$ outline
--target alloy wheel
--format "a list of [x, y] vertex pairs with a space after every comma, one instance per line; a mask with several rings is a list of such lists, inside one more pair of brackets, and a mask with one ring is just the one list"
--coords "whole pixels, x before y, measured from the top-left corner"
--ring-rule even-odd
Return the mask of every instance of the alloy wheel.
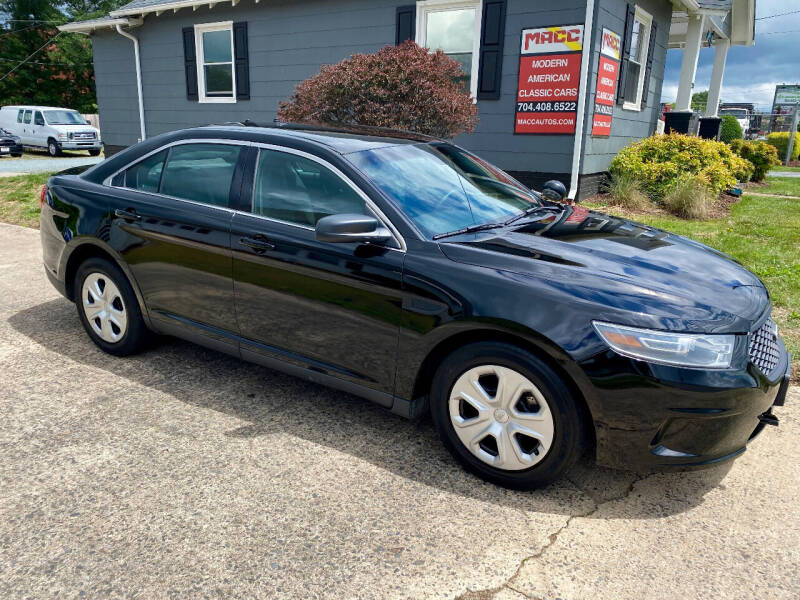
[[459, 377], [451, 390], [449, 398], [449, 413], [454, 430], [462, 444], [476, 457], [485, 463], [502, 470], [517, 471], [532, 467], [543, 459], [552, 445], [554, 434], [554, 421], [548, 404], [541, 392], [528, 378], [513, 369], [497, 365], [482, 365], [468, 370]]
[[84, 314], [93, 331], [104, 341], [110, 343], [115, 343], [122, 339], [126, 332], [128, 324], [127, 311], [121, 294], [116, 284], [105, 273], [93, 272], [88, 275], [83, 282], [81, 298]]

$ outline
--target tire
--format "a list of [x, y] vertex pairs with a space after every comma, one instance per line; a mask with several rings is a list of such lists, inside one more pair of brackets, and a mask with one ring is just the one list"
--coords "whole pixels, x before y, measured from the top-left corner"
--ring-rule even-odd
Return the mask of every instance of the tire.
[[[581, 408], [560, 376], [544, 362], [529, 352], [503, 342], [480, 342], [467, 345], [449, 355], [440, 365], [433, 379], [430, 398], [433, 421], [444, 444], [457, 460], [470, 472], [487, 481], [509, 488], [527, 490], [545, 486], [559, 478], [583, 453], [587, 438], [586, 424]], [[502, 392], [503, 386], [515, 392], [506, 394]], [[471, 396], [471, 402], [463, 399], [464, 394]], [[536, 433], [538, 437], [528, 436], [526, 432]], [[478, 380], [478, 388], [470, 384]], [[475, 408], [475, 401], [483, 408]]]
[[133, 289], [124, 274], [117, 265], [103, 258], [90, 258], [81, 264], [76, 274], [74, 285], [74, 296], [79, 317], [91, 340], [105, 352], [118, 356], [127, 356], [137, 353], [146, 347], [150, 336]]
[[89, 155], [94, 157], [95, 156], [99, 156], [99, 155], [101, 151], [100, 149], [91, 149], [89, 150], [88, 151]]
[[62, 155], [61, 147], [53, 138], [48, 139], [48, 144], [47, 148], [48, 154], [52, 157], [57, 157]]

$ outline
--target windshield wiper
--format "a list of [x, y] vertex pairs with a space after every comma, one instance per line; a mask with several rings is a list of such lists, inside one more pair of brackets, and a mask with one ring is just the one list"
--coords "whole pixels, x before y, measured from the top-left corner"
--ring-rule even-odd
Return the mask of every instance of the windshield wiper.
[[537, 205], [529, 207], [519, 214], [507, 220], [503, 225], [507, 226], [527, 216], [529, 216], [539, 212], [551, 212], [559, 215], [565, 209], [561, 206], [545, 205]]
[[460, 229], [434, 235], [432, 239], [435, 240], [480, 231], [493, 229], [505, 226], [505, 223], [486, 223], [473, 225]]

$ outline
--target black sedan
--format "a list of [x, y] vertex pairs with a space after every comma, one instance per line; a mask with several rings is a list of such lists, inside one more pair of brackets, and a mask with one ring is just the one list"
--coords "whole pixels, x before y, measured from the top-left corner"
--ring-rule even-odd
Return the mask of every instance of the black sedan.
[[265, 127], [232, 125], [197, 128], [163, 135], [129, 148], [82, 173], [52, 176], [42, 196], [41, 235], [46, 272], [57, 289], [73, 302], [90, 338], [106, 352], [122, 357], [145, 348], [151, 332], [173, 335], [370, 399], [409, 419], [430, 413], [444, 444], [467, 469], [486, 479], [509, 487], [532, 488], [554, 480], [588, 448], [600, 464], [627, 468], [698, 467], [738, 456], [765, 425], [778, 423], [772, 407], [784, 403], [790, 360], [773, 321], [769, 294], [759, 279], [730, 258], [703, 245], [664, 231], [553, 201], [563, 199], [563, 186], [551, 184], [541, 196], [481, 159], [447, 142], [420, 136], [295, 126]]
[[4, 129], [0, 128], [0, 157], [5, 156], [9, 156], [18, 157], [22, 155], [23, 151], [23, 146], [19, 137]]

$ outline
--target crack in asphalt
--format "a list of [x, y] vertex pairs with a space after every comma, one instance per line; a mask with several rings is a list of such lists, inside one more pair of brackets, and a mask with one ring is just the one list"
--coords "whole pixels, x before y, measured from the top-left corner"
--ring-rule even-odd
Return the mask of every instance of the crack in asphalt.
[[576, 518], [585, 518], [590, 517], [598, 512], [602, 506], [613, 502], [624, 501], [632, 494], [636, 485], [655, 474], [636, 474], [628, 487], [623, 493], [605, 500], [598, 502], [592, 494], [570, 479], [565, 477], [564, 479], [573, 485], [580, 492], [589, 498], [593, 504], [593, 508], [583, 513], [574, 514], [569, 516], [561, 527], [549, 535], [548, 542], [535, 553], [522, 559], [512, 576], [499, 586], [475, 591], [468, 591], [458, 596], [455, 600], [490, 600], [503, 589], [507, 589], [513, 592], [531, 600], [544, 600], [540, 597], [531, 596], [520, 590], [513, 587], [513, 583], [525, 565], [532, 561], [540, 559], [557, 541], [562, 532], [566, 530]]

